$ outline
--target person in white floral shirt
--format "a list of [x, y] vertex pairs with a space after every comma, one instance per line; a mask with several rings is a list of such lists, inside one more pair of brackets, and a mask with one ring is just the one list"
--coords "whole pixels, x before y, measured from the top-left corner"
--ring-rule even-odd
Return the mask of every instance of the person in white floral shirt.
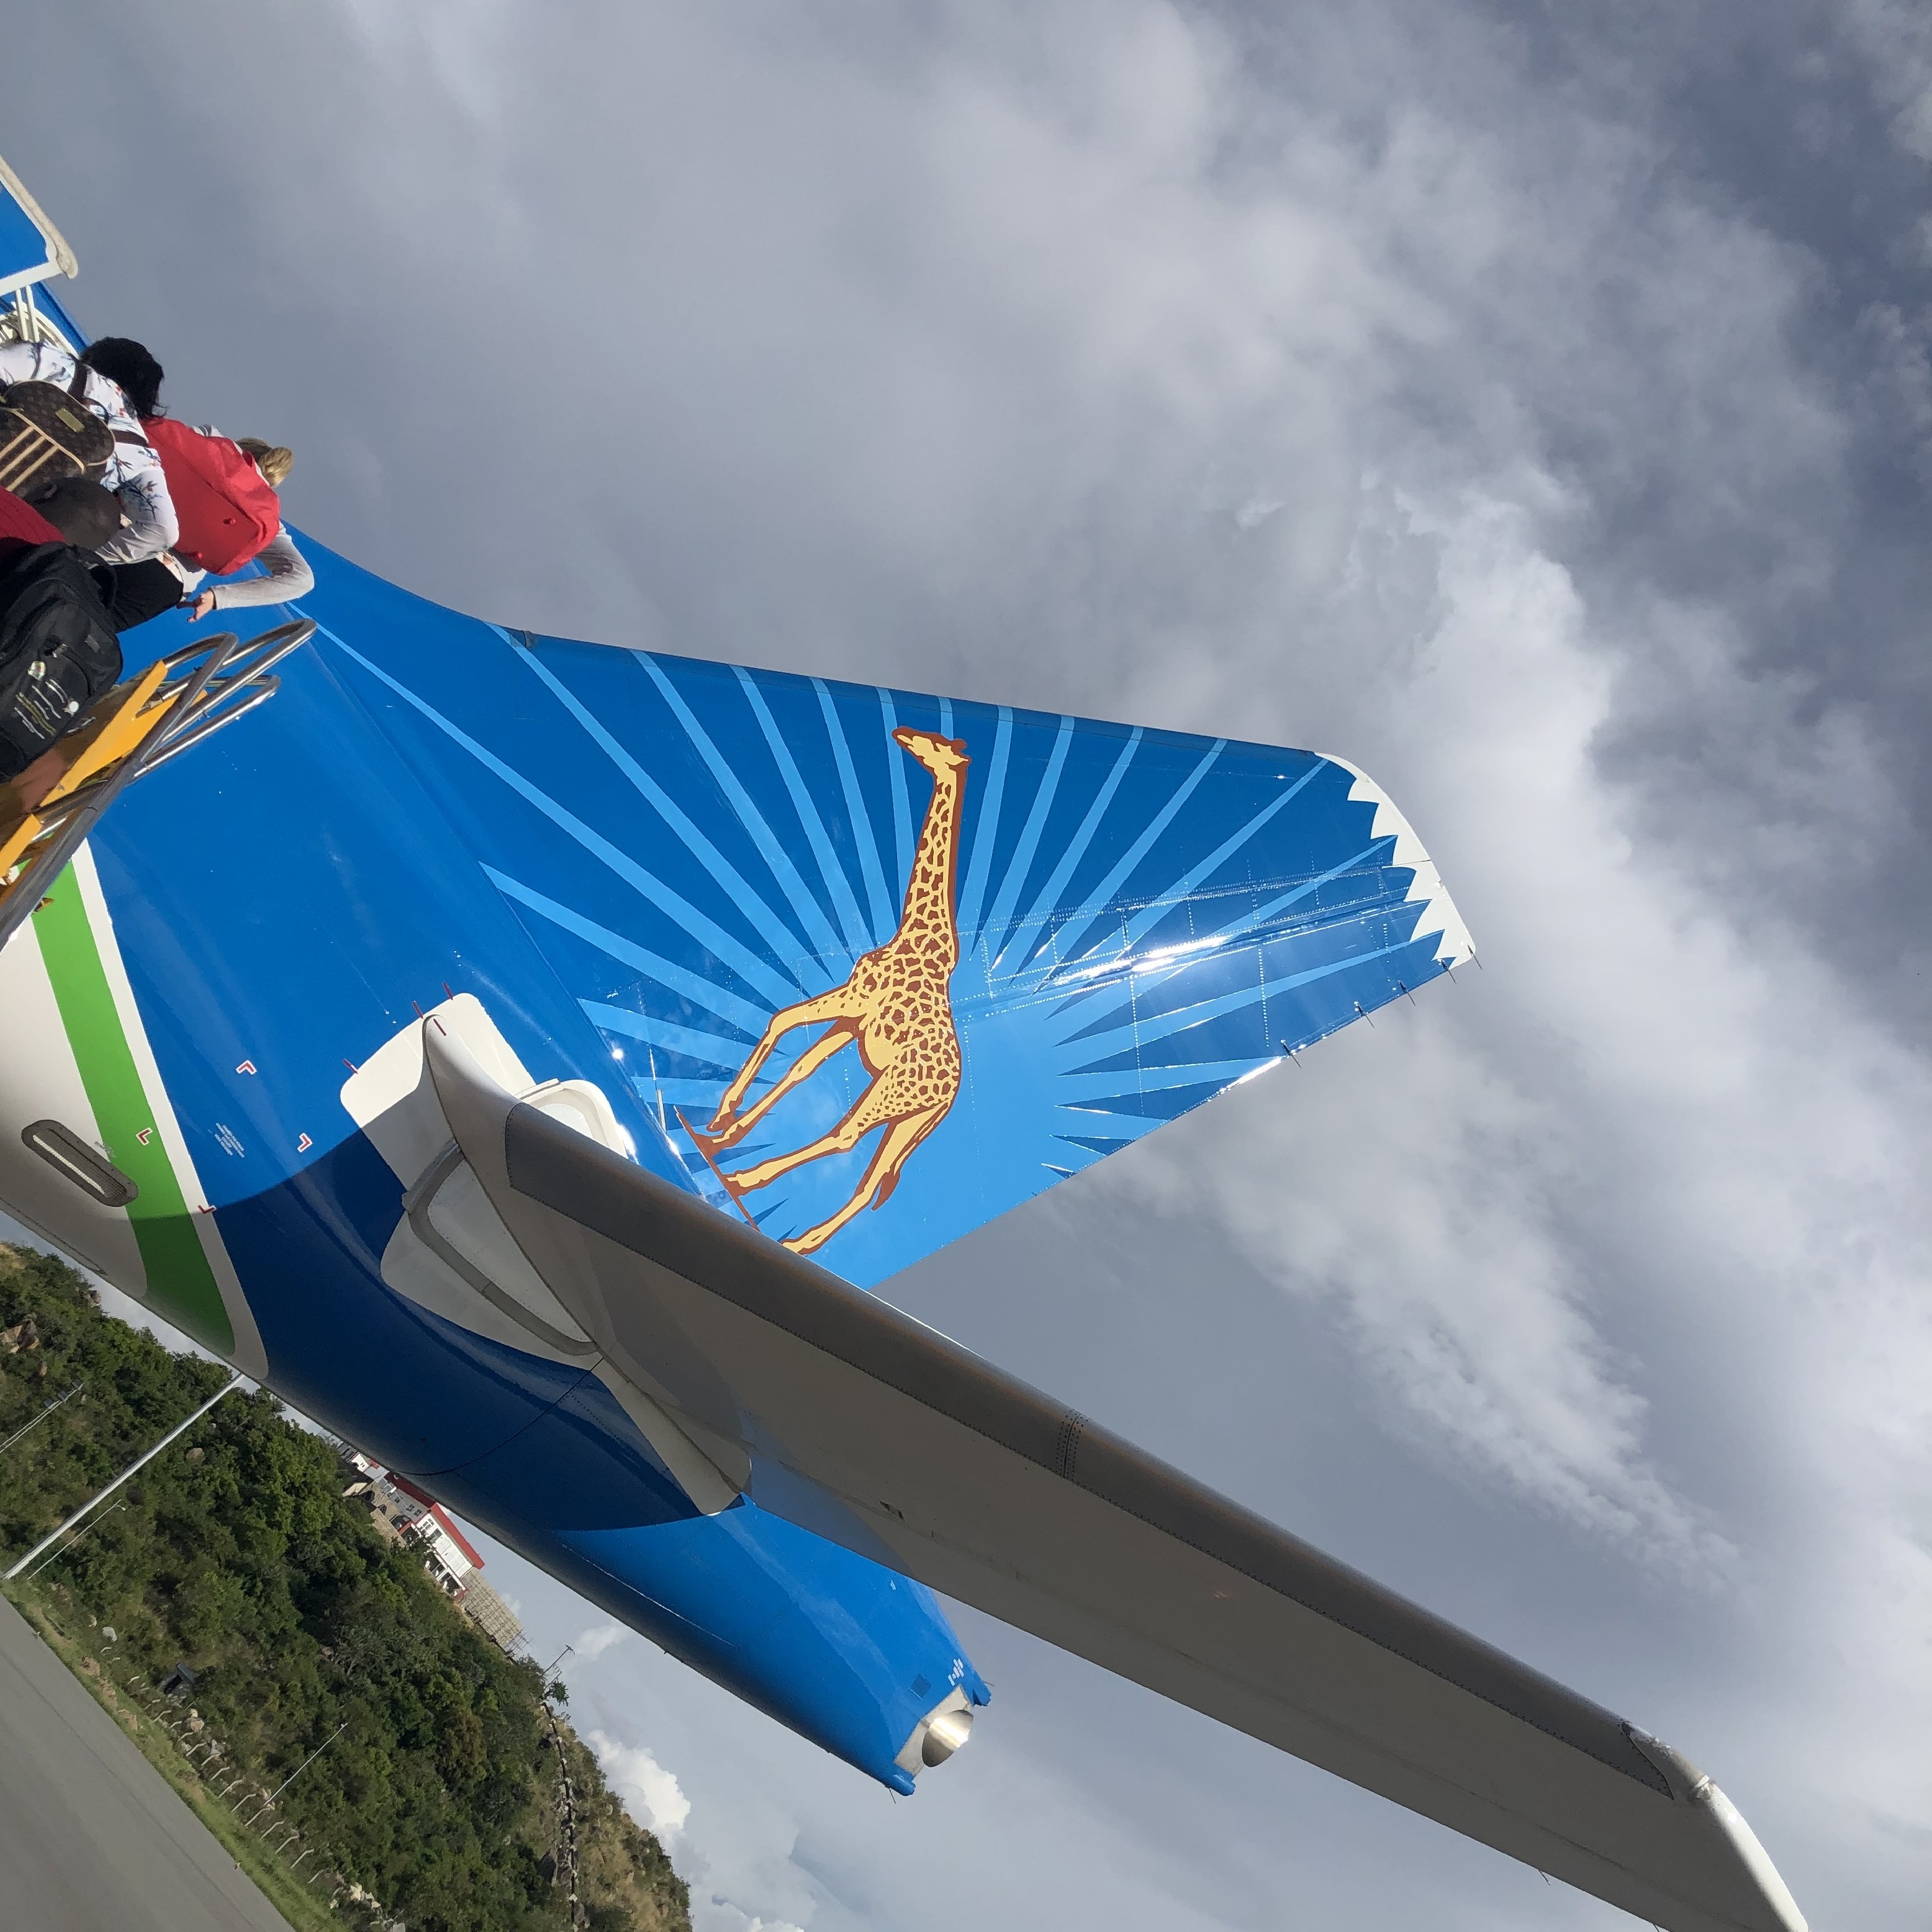
[[[159, 458], [142, 434], [131, 406], [118, 384], [91, 368], [87, 372], [80, 399], [118, 437], [102, 483], [119, 500], [128, 520], [127, 526], [97, 553], [110, 563], [133, 564], [159, 556], [170, 549], [179, 535], [177, 518]], [[74, 379], [77, 359], [63, 346], [41, 342], [0, 346], [0, 385], [35, 380], [65, 388]]]

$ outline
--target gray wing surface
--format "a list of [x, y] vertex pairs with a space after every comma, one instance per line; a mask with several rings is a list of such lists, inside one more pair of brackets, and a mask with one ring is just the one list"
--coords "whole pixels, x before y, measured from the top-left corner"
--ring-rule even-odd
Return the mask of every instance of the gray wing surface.
[[1747, 1824], [1714, 1784], [1678, 1754], [1542, 1675], [1394, 1594], [938, 1334], [513, 1097], [495, 1084], [458, 1042], [425, 1037], [438, 1094], [458, 1143], [520, 1247], [632, 1390], [754, 1502], [961, 1600], [1675, 1932], [1804, 1932], [1804, 1919]]

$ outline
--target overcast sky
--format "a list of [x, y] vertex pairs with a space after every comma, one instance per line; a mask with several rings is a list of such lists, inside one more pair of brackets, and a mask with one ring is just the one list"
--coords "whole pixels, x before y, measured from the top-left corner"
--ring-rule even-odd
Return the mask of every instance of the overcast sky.
[[[1928, 1302], [1927, 624], [1932, 448], [1932, 16], [1910, 4], [1351, 0], [1248, 10], [1156, 4], [512, 5], [508, 0], [181, 0], [163, 10], [74, 0], [10, 22], [0, 144], [75, 245], [81, 320], [156, 348], [176, 412], [294, 446], [293, 518], [362, 563], [476, 614], [552, 632], [1336, 751], [1371, 770], [1409, 814], [1460, 901], [1484, 964], [1221, 1101], [890, 1285], [891, 1298], [1256, 1508], [1666, 1737], [1714, 1774], [1753, 1822], [1818, 1929], [1921, 1928], [1932, 1876], [1932, 1302]], [[579, 1718], [692, 1878], [700, 1932], [1611, 1927], [1631, 1922], [1384, 1804], [968, 1612], [959, 1624], [997, 1696], [967, 1753], [899, 1802], [669, 1663], [506, 1555], [490, 1568], [566, 1670]]]

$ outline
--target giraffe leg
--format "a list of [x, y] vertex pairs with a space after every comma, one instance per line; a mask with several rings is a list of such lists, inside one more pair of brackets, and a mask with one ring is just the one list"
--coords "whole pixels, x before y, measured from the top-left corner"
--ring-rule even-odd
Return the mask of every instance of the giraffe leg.
[[772, 1016], [761, 1037], [722, 1098], [709, 1126], [713, 1135], [723, 1132], [756, 1076], [782, 1036], [794, 1028], [823, 1021], [860, 1022], [866, 1014], [850, 993], [848, 983], [781, 1010]]
[[904, 1162], [944, 1115], [948, 1106], [942, 1105], [890, 1123], [857, 1189], [837, 1213], [803, 1234], [786, 1240], [783, 1244], [800, 1255], [809, 1255], [824, 1245], [872, 1200], [876, 1189], [881, 1199], [890, 1193]]
[[[876, 1192], [872, 1195], [870, 1204], [874, 1210], [884, 1205], [896, 1190], [905, 1162], [950, 1112], [954, 1096], [950, 1095], [921, 1112], [896, 1125], [895, 1132], [887, 1135], [872, 1166], [872, 1173], [879, 1177]], [[898, 1132], [899, 1127], [908, 1130], [903, 1136]]]
[[782, 1077], [745, 1112], [734, 1118], [722, 1132], [707, 1134], [707, 1144], [716, 1150], [729, 1148], [741, 1139], [773, 1106], [788, 1092], [808, 1078], [855, 1036], [850, 1032], [836, 1027], [801, 1054]]
[[877, 1082], [860, 1098], [838, 1125], [817, 1140], [790, 1153], [772, 1158], [725, 1177], [734, 1192], [740, 1194], [760, 1188], [798, 1167], [830, 1155], [850, 1151], [874, 1127], [888, 1118], [878, 1103]]

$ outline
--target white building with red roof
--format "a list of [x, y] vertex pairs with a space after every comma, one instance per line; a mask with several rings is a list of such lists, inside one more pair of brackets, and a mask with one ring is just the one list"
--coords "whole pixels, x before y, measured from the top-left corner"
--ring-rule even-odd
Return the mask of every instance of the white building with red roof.
[[484, 1560], [441, 1504], [395, 1472], [391, 1471], [386, 1479], [392, 1487], [422, 1508], [404, 1526], [406, 1533], [424, 1548], [431, 1574], [452, 1595], [461, 1593], [474, 1574], [484, 1568]]

